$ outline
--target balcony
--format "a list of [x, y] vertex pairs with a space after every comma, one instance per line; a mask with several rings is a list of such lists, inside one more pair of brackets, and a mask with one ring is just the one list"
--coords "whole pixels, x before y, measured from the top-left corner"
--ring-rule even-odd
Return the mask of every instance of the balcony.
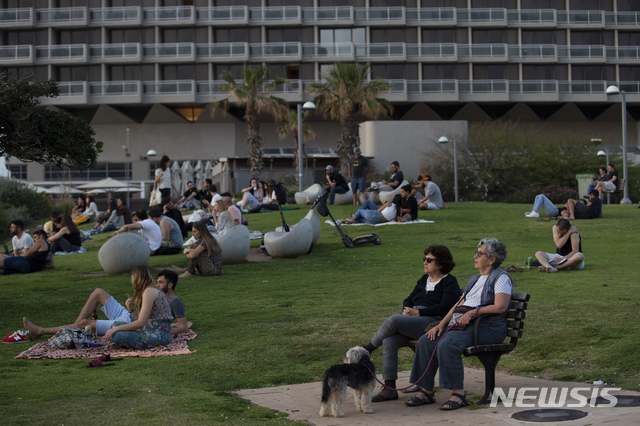
[[458, 56], [460, 61], [470, 62], [506, 62], [508, 59], [507, 44], [499, 44], [458, 44]]
[[508, 82], [507, 80], [458, 80], [459, 98], [460, 101], [479, 101], [483, 102], [500, 101], [509, 101]]
[[563, 45], [557, 46], [558, 52], [558, 62], [563, 63], [604, 63], [606, 59], [605, 56], [605, 46], [600, 45], [568, 46]]
[[196, 20], [198, 24], [227, 25], [248, 25], [248, 18], [249, 14], [248, 7], [244, 6], [229, 6], [227, 7], [219, 7], [197, 8], [196, 11]]
[[558, 83], [559, 87], [560, 101], [578, 101], [601, 102], [607, 102], [607, 96], [605, 92], [607, 85], [605, 81], [559, 81]]
[[523, 9], [525, 10], [507, 10], [507, 21], [509, 26], [520, 27], [554, 27], [557, 25], [556, 14], [556, 9], [533, 9], [529, 10]]
[[162, 43], [160, 44], [143, 44], [143, 60], [149, 62], [174, 62], [195, 61], [195, 43]]
[[34, 25], [33, 17], [32, 8], [17, 8], [13, 9], [0, 9], [0, 28], [11, 28], [30, 27]]
[[563, 27], [580, 28], [604, 28], [605, 24], [605, 18], [604, 11], [595, 10], [593, 11], [557, 11], [557, 26], [561, 28]]
[[[297, 80], [289, 80], [290, 84], [277, 85], [274, 90], [270, 91], [269, 93], [274, 96], [279, 97], [289, 102], [301, 102], [303, 94], [302, 91], [302, 84], [301, 80], [295, 79]], [[270, 84], [274, 81], [269, 81]]]
[[302, 44], [302, 55], [304, 59], [319, 62], [354, 61], [354, 47], [352, 43], [332, 43], [310, 44]]
[[484, 9], [480, 8], [475, 9], [457, 9], [457, 15], [458, 25], [465, 26], [481, 26], [500, 27], [507, 26], [507, 9], [501, 8]]
[[196, 85], [194, 80], [176, 80], [168, 81], [146, 81], [142, 83], [143, 89], [143, 102], [149, 102], [153, 103], [164, 102], [195, 102]]
[[382, 97], [386, 99], [391, 102], [402, 102], [407, 101], [407, 81], [403, 79], [391, 79], [385, 81], [391, 85], [389, 90], [381, 93]]
[[41, 105], [83, 105], [87, 104], [88, 97], [87, 96], [87, 82], [83, 81], [76, 81], [72, 82], [58, 82], [59, 93], [58, 97], [52, 98], [44, 97], [39, 99]]
[[249, 45], [250, 60], [258, 60], [267, 59], [273, 61], [299, 61], [302, 59], [301, 50], [301, 43], [293, 42], [288, 42], [284, 43], [257, 43]]
[[108, 81], [106, 82], [95, 82], [89, 83], [90, 102], [93, 104], [120, 103], [141, 103], [141, 95], [142, 81]]
[[618, 63], [624, 63], [628, 61], [636, 61], [640, 60], [640, 47], [636, 46], [619, 46], [617, 47], [606, 47], [606, 58], [607, 62]]
[[0, 62], [3, 66], [14, 65], [24, 65], [33, 63], [33, 45], [15, 45], [13, 46], [0, 46]]
[[403, 25], [406, 23], [405, 12], [405, 7], [374, 7], [372, 8], [355, 8], [354, 11], [356, 24], [365, 25]]
[[458, 101], [458, 87], [457, 80], [450, 79], [448, 80], [411, 80], [407, 81], [407, 88], [408, 100], [413, 102], [428, 101], [445, 101], [454, 102]]
[[432, 61], [438, 62], [445, 61], [457, 61], [458, 57], [457, 50], [457, 45], [454, 43], [441, 43], [437, 44], [407, 44], [406, 49], [407, 61], [423, 61], [427, 62]]
[[91, 25], [104, 26], [139, 26], [142, 22], [142, 12], [140, 7], [134, 6], [130, 7], [118, 7], [96, 8], [89, 9], [90, 23]]
[[87, 16], [88, 16], [86, 7], [73, 7], [69, 8], [60, 8], [38, 9], [36, 11], [36, 26], [45, 27], [72, 27], [87, 26], [88, 22]]
[[557, 80], [509, 80], [509, 99], [514, 102], [529, 101], [557, 102], [559, 98], [558, 84]]
[[158, 25], [165, 26], [191, 24], [195, 24], [195, 10], [193, 6], [176, 6], [172, 7], [162, 7], [144, 8], [143, 11], [144, 25]]
[[406, 22], [409, 24], [418, 24], [425, 23], [430, 25], [428, 26], [454, 26], [457, 22], [456, 8], [422, 8], [420, 9], [406, 9]]
[[83, 44], [74, 44], [72, 45], [61, 45], [39, 46], [35, 47], [36, 51], [35, 62], [42, 64], [58, 64], [63, 63], [67, 64], [80, 63], [87, 63], [87, 45]]
[[355, 54], [356, 60], [365, 60], [374, 59], [377, 61], [401, 61], [406, 60], [406, 51], [404, 43], [369, 43], [367, 44], [355, 44]]
[[141, 62], [141, 47], [140, 43], [119, 43], [117, 44], [97, 44], [89, 46], [89, 58], [91, 63], [109, 63], [111, 62], [122, 63]]
[[249, 18], [251, 23], [266, 25], [299, 25], [302, 23], [301, 14], [301, 7], [297, 6], [285, 6], [281, 7], [249, 8]]
[[338, 7], [329, 7], [307, 8], [302, 8], [302, 21], [305, 23], [320, 25], [353, 25], [354, 21], [354, 11], [352, 6], [340, 6]]
[[637, 29], [638, 26], [640, 26], [640, 12], [605, 12], [605, 27], [614, 27], [618, 29]]
[[556, 45], [509, 45], [508, 48], [509, 62], [525, 62], [529, 63], [544, 62], [546, 63], [551, 62], [557, 62], [558, 56]]
[[241, 61], [243, 62], [248, 61], [249, 48], [247, 43], [213, 43], [209, 44], [196, 44], [196, 57], [198, 61], [213, 61], [220, 62]]

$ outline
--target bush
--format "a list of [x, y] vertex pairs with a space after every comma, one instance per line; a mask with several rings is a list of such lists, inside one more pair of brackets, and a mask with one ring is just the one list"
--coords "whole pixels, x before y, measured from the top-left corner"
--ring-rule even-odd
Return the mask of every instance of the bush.
[[538, 185], [531, 184], [531, 185], [523, 190], [512, 193], [508, 196], [506, 201], [510, 203], [522, 203], [520, 204], [532, 203], [535, 198], [538, 194], [544, 194], [553, 204], [565, 204], [569, 198], [580, 199], [578, 191], [571, 188], [558, 185], [549, 185], [545, 187]]
[[21, 219], [27, 224], [31, 221], [48, 216], [51, 208], [50, 203], [46, 196], [36, 192], [23, 183], [10, 179], [4, 178], [0, 178], [0, 209], [2, 212], [0, 215], [0, 236], [7, 236], [11, 220]]

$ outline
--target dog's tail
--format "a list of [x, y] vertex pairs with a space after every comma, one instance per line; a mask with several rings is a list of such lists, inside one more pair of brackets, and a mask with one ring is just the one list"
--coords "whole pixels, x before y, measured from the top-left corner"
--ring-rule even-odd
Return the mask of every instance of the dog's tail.
[[329, 379], [325, 373], [323, 379], [322, 394], [321, 398], [321, 402], [326, 403], [328, 402], [330, 394], [331, 394], [331, 388], [329, 384]]

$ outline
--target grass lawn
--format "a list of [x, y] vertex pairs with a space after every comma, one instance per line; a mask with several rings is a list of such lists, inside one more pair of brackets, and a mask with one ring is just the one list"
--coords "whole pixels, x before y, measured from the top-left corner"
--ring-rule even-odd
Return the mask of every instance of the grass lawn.
[[[459, 203], [449, 210], [421, 213], [419, 217], [434, 220], [435, 224], [345, 228], [352, 237], [375, 231], [383, 245], [345, 249], [335, 228], [324, 225], [313, 254], [296, 259], [225, 266], [221, 276], [211, 278], [195, 277], [180, 279], [176, 292], [184, 301], [188, 318], [199, 337], [188, 344], [195, 355], [125, 360], [107, 368], [87, 369], [85, 360], [17, 360], [13, 358], [31, 344], [0, 345], [0, 407], [3, 425], [24, 424], [178, 424], [283, 424], [285, 415], [254, 406], [232, 395], [233, 390], [318, 381], [329, 365], [340, 362], [349, 346], [367, 343], [387, 315], [400, 313], [402, 303], [422, 274], [423, 249], [430, 244], [448, 245], [458, 266], [452, 272], [463, 287], [474, 272], [473, 253], [480, 238], [492, 236], [506, 243], [509, 254], [504, 265], [523, 265], [538, 250], [554, 251], [550, 223], [523, 217], [530, 205]], [[640, 363], [639, 350], [640, 328], [634, 320], [640, 304], [637, 294], [639, 222], [637, 205], [604, 207], [605, 219], [574, 221], [581, 232], [586, 269], [545, 275], [534, 269], [512, 274], [516, 291], [532, 294], [524, 334], [515, 351], [501, 360], [499, 368], [521, 375], [568, 381], [604, 381], [626, 389], [640, 390]], [[95, 235], [85, 254], [56, 257], [56, 269], [22, 276], [0, 277], [0, 324], [3, 335], [22, 328], [23, 315], [42, 327], [72, 322], [92, 290], [101, 286], [122, 302], [132, 293], [129, 274], [78, 279], [69, 276], [101, 270], [96, 254], [108, 235]], [[279, 213], [248, 215], [252, 228], [266, 232], [280, 225]], [[149, 267], [187, 264], [184, 255], [151, 257]], [[289, 223], [295, 223], [307, 213], [306, 206], [284, 214]], [[332, 213], [342, 219], [354, 211], [354, 206], [333, 206]], [[401, 351], [401, 370], [410, 369], [412, 357], [410, 350]], [[373, 358], [381, 366], [381, 352]]]

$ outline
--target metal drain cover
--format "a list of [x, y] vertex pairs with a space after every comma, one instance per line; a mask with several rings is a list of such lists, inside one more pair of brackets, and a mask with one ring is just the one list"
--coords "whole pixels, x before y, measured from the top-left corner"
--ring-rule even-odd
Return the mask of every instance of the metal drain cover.
[[530, 410], [518, 412], [512, 415], [512, 418], [517, 420], [533, 422], [556, 422], [576, 420], [587, 416], [589, 414], [583, 411], [568, 409], [538, 409], [536, 410]]
[[[615, 405], [616, 408], [636, 407], [640, 407], [640, 396], [632, 395], [610, 395], [616, 397], [617, 401]], [[602, 397], [597, 397], [595, 401], [596, 405], [607, 405], [611, 404], [611, 401]]]

